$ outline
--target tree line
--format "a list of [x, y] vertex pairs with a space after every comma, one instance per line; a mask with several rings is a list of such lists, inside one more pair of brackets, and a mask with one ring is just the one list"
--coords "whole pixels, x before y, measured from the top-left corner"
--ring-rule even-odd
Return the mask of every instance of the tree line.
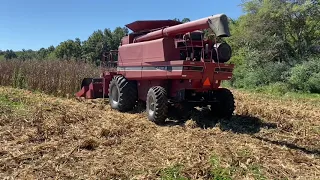
[[[57, 47], [51, 46], [47, 48], [42, 48], [38, 51], [28, 50], [23, 49], [22, 51], [16, 52], [10, 50], [4, 51], [0, 51], [0, 55], [4, 55], [4, 58], [8, 60], [17, 58], [22, 60], [39, 59], [45, 60], [48, 59], [52, 59], [79, 60], [84, 60], [98, 64], [101, 59], [103, 53], [108, 51], [117, 49], [121, 41], [122, 37], [129, 33], [128, 28], [124, 27], [117, 27], [112, 31], [108, 28], [101, 30], [94, 31], [87, 40], [81, 41], [78, 37], [73, 40], [67, 40], [60, 43]], [[175, 18], [174, 20], [184, 23], [185, 22], [189, 22], [190, 20], [189, 18], [185, 18], [181, 20]]]
[[[233, 56], [231, 60], [236, 66], [232, 80], [227, 84], [236, 88], [248, 88], [261, 90], [274, 91], [278, 93], [283, 93], [289, 91], [298, 91], [316, 93], [320, 93], [320, 28], [319, 24], [320, 20], [320, 0], [247, 0], [241, 4], [244, 14], [236, 19], [230, 19], [230, 28], [232, 36], [224, 40], [233, 47]], [[0, 51], [0, 55], [4, 54], [6, 59], [18, 58], [23, 60], [30, 59], [51, 59], [84, 60], [98, 64], [101, 58], [103, 52], [107, 52], [118, 47], [122, 37], [130, 31], [125, 27], [117, 27], [112, 31], [108, 29], [94, 31], [87, 40], [82, 41], [78, 38], [62, 42], [56, 47], [51, 46], [47, 48], [42, 48], [37, 51], [27, 50], [23, 50], [19, 52], [14, 52], [10, 50], [4, 51]], [[181, 20], [175, 18], [174, 20], [185, 22], [191, 21], [188, 17]]]
[[15, 52], [11, 50], [3, 51], [2, 50], [2, 54], [4, 54], [4, 58], [8, 60], [17, 58], [23, 60], [39, 59], [44, 60], [62, 59], [67, 60], [85, 60], [91, 62], [101, 61], [102, 52], [108, 52], [109, 50], [116, 49], [120, 43], [122, 37], [128, 33], [128, 29], [125, 27], [118, 27], [112, 31], [107, 28], [103, 30], [99, 30], [95, 31], [91, 34], [87, 40], [81, 41], [78, 37], [73, 40], [70, 39], [62, 42], [56, 47], [52, 46], [45, 48], [41, 48], [40, 50], [36, 51], [30, 49], [28, 50], [23, 49], [22, 51]]

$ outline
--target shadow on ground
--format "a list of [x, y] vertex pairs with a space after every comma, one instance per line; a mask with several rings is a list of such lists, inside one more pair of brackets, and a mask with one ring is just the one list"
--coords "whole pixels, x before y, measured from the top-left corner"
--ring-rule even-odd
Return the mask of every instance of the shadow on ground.
[[[195, 123], [197, 127], [204, 129], [218, 127], [223, 131], [230, 131], [235, 133], [246, 134], [252, 135], [252, 137], [265, 142], [279, 146], [285, 146], [293, 150], [299, 150], [307, 154], [312, 154], [320, 156], [320, 150], [312, 150], [286, 141], [278, 140], [272, 140], [266, 137], [255, 136], [262, 129], [277, 129], [277, 123], [270, 123], [264, 122], [260, 118], [252, 116], [242, 115], [234, 115], [228, 119], [221, 119], [213, 117], [209, 109], [203, 108], [205, 109], [193, 109], [190, 111], [182, 113], [183, 116], [178, 115], [177, 112], [171, 112], [167, 121], [163, 124], [158, 126], [182, 126], [182, 127], [186, 126], [186, 122], [191, 119]], [[139, 104], [136, 109], [128, 113], [136, 114], [135, 113], [145, 113], [145, 104]]]
[[[261, 128], [273, 129], [277, 127], [277, 125], [273, 123], [265, 123], [260, 119], [256, 117], [241, 115], [234, 115], [229, 119], [221, 119], [213, 117], [209, 109], [204, 108], [200, 109], [195, 108], [189, 111], [181, 112], [177, 110], [173, 109], [169, 112], [169, 116], [167, 121], [163, 124], [159, 124], [159, 126], [185, 126], [186, 121], [190, 119], [195, 122], [197, 126], [203, 129], [212, 128], [218, 126], [221, 130], [226, 131], [231, 131], [235, 133], [250, 134], [254, 134], [259, 132]], [[145, 113], [145, 104], [139, 103], [137, 107], [132, 111], [128, 113], [134, 114], [137, 113]]]
[[[292, 143], [284, 140], [273, 140], [267, 137], [256, 136], [256, 134], [260, 132], [261, 129], [277, 129], [277, 123], [268, 123], [264, 122], [259, 118], [251, 116], [241, 115], [234, 115], [228, 119], [220, 119], [212, 117], [208, 109], [203, 109], [201, 110], [196, 110], [192, 111], [190, 119], [195, 122], [197, 126], [203, 129], [215, 127], [219, 127], [223, 131], [230, 131], [236, 133], [244, 134], [248, 134], [257, 139], [265, 142], [279, 146], [285, 146], [290, 149], [302, 151], [303, 153], [316, 155], [320, 157], [320, 149], [312, 149], [309, 147], [303, 147], [297, 144]], [[185, 126], [186, 120], [174, 120], [174, 118], [166, 122], [165, 126], [174, 126], [176, 125]]]
[[221, 130], [226, 131], [231, 131], [235, 133], [248, 134], [254, 134], [259, 132], [261, 128], [273, 129], [277, 127], [277, 125], [273, 123], [266, 123], [264, 122], [260, 119], [256, 117], [240, 115], [233, 115], [231, 118], [227, 119], [222, 119], [216, 118], [212, 116], [209, 109], [205, 109], [197, 110], [199, 109], [195, 109], [190, 112], [186, 112], [186, 113], [190, 113], [189, 118], [181, 119], [177, 120], [176, 116], [168, 118], [171, 119], [164, 125], [168, 126], [172, 126], [177, 125], [184, 126], [187, 119], [190, 119], [195, 122], [197, 126], [203, 129], [205, 129], [215, 127], [219, 127]]
[[307, 154], [310, 154], [320, 156], [320, 150], [318, 149], [309, 149], [305, 147], [302, 147], [296, 144], [285, 141], [277, 140], [272, 140], [268, 138], [256, 136], [253, 136], [253, 137], [262, 141], [266, 141], [265, 142], [280, 146], [285, 146], [290, 149], [297, 150], [301, 151]]

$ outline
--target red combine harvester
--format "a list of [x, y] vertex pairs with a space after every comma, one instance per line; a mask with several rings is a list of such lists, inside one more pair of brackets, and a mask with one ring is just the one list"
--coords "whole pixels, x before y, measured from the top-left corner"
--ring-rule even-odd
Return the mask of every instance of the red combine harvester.
[[[235, 109], [234, 98], [231, 92], [227, 89], [219, 87], [222, 81], [231, 79], [234, 66], [233, 64], [227, 64], [231, 57], [231, 47], [226, 43], [217, 43], [216, 39], [230, 36], [227, 16], [223, 14], [219, 14], [194, 21], [183, 23], [171, 20], [161, 20], [137, 21], [125, 26], [134, 31], [123, 38], [118, 49], [110, 52], [106, 62], [108, 66], [114, 64], [114, 70], [105, 70], [102, 74], [100, 78], [85, 78], [82, 83], [81, 90], [75, 95], [78, 97], [84, 97], [88, 99], [108, 97], [111, 107], [121, 112], [130, 111], [137, 105], [138, 101], [145, 102], [148, 119], [156, 123], [161, 123], [165, 121], [168, 116], [168, 109], [175, 107], [210, 107], [213, 114], [219, 117], [230, 117]], [[214, 40], [204, 38], [204, 32], [200, 30], [209, 30], [212, 34]]]

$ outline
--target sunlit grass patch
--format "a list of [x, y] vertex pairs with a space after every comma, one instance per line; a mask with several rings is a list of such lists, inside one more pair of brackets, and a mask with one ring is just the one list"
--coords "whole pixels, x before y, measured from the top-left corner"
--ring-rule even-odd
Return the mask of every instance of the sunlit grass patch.
[[8, 95], [1, 95], [0, 93], [0, 106], [2, 106], [14, 109], [20, 109], [24, 107], [24, 104], [19, 100], [21, 99], [9, 97]]
[[183, 167], [181, 164], [177, 164], [166, 168], [161, 171], [161, 179], [164, 180], [187, 180], [187, 178], [181, 175], [181, 171]]

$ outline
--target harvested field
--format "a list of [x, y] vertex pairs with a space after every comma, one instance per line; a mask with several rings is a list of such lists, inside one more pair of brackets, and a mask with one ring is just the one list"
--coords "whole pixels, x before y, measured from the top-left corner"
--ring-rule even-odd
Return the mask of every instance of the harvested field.
[[219, 120], [210, 118], [205, 111], [192, 111], [192, 119], [185, 122], [169, 122], [163, 126], [158, 126], [148, 121], [143, 113], [136, 112], [128, 113], [120, 113], [111, 109], [100, 100], [81, 100], [73, 98], [59, 98], [39, 93], [4, 87], [0, 87], [0, 140], [2, 145], [0, 149], [0, 179], [171, 179], [309, 179], [320, 179], [320, 101], [303, 100], [278, 99], [267, 96], [234, 91], [237, 105], [236, 115], [229, 120]]

